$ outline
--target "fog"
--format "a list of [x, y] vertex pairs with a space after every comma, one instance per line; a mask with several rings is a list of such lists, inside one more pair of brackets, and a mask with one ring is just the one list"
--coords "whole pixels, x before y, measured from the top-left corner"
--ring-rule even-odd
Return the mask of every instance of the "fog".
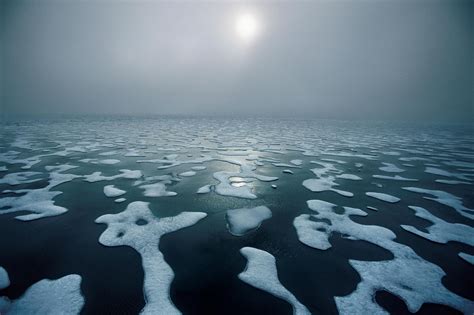
[[[1, 0], [1, 111], [3, 116], [22, 114], [150, 114], [294, 116], [328, 118], [406, 119], [472, 121], [474, 113], [473, 97], [474, 89], [474, 2], [453, 0], [439, 1], [376, 1], [232, 2], [162, 1], [158, 2], [66, 1], [11, 1]], [[259, 23], [259, 33], [250, 41], [245, 41], [236, 34], [235, 21], [241, 13], [251, 13]]]

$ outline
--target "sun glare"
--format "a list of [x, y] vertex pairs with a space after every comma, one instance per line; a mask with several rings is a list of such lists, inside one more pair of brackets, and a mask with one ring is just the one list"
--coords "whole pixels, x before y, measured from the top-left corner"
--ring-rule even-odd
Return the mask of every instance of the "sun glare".
[[250, 42], [254, 40], [257, 36], [259, 32], [260, 28], [259, 22], [253, 14], [247, 13], [246, 14], [242, 14], [237, 17], [235, 24], [235, 28], [236, 32], [240, 39], [241, 39], [245, 42]]

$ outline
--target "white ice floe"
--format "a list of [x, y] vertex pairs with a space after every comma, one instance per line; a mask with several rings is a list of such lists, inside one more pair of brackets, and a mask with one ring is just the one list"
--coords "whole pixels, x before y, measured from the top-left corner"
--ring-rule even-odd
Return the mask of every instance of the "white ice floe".
[[7, 167], [5, 166], [0, 166], [0, 172], [3, 172], [8, 171]]
[[280, 163], [273, 163], [271, 164], [277, 167], [295, 168], [300, 168], [300, 166], [293, 164], [284, 163], [278, 162]]
[[159, 182], [157, 183], [139, 186], [141, 188], [145, 190], [144, 192], [144, 196], [149, 197], [157, 197], [172, 196], [176, 196], [177, 194], [176, 192], [168, 191], [166, 190], [166, 186], [163, 182]]
[[[407, 305], [410, 312], [417, 312], [424, 303], [434, 303], [447, 305], [467, 313], [474, 308], [474, 302], [470, 301], [451, 292], [444, 287], [441, 280], [446, 275], [440, 267], [421, 258], [409, 247], [395, 241], [396, 235], [390, 230], [380, 226], [359, 224], [351, 220], [350, 216], [367, 216], [366, 212], [356, 208], [344, 207], [344, 214], [334, 212], [336, 205], [318, 200], [307, 200], [308, 208], [318, 213], [313, 215], [303, 214], [297, 217], [294, 222], [300, 241], [315, 248], [323, 250], [331, 247], [329, 240], [330, 235], [335, 232], [349, 236], [348, 239], [366, 241], [386, 249], [394, 254], [394, 259], [383, 261], [363, 261], [349, 260], [350, 264], [360, 275], [361, 281], [353, 292], [346, 296], [334, 297], [340, 314], [388, 314], [375, 300], [375, 293], [382, 290], [389, 292], [401, 298]], [[303, 222], [304, 231], [298, 231]], [[304, 240], [299, 236], [304, 236]]]
[[295, 165], [298, 166], [302, 165], [303, 163], [304, 162], [300, 159], [294, 159], [290, 161], [290, 163]]
[[180, 314], [180, 311], [172, 303], [169, 293], [171, 283], [174, 277], [173, 271], [164, 259], [163, 255], [159, 250], [159, 242], [162, 235], [176, 231], [193, 225], [205, 217], [207, 213], [197, 212], [183, 212], [173, 217], [158, 218], [154, 216], [146, 202], [135, 201], [129, 204], [123, 212], [116, 214], [108, 214], [97, 218], [95, 222], [107, 224], [107, 228], [102, 234], [99, 239], [100, 243], [106, 246], [129, 246], [135, 249], [141, 256], [145, 276], [144, 283], [144, 292], [146, 304], [141, 314]]
[[0, 266], [0, 290], [5, 288], [9, 286], [10, 284], [10, 282], [8, 274], [4, 268]]
[[230, 233], [236, 236], [241, 236], [253, 230], [258, 229], [263, 221], [271, 218], [272, 214], [271, 210], [265, 206], [259, 206], [254, 208], [245, 208], [229, 210], [226, 211], [227, 226]]
[[401, 181], [418, 181], [418, 179], [408, 178], [397, 175], [393, 176], [379, 175], [372, 175], [372, 177], [380, 179], [392, 180]]
[[52, 280], [44, 279], [32, 285], [26, 291], [19, 299], [11, 301], [0, 298], [0, 313], [17, 314], [48, 314], [52, 315], [61, 314], [79, 314], [84, 304], [84, 298], [81, 293], [81, 277], [75, 274], [71, 274], [56, 280]]
[[196, 175], [196, 172], [194, 171], [185, 171], [187, 172], [180, 173], [179, 176], [184, 177], [190, 177]]
[[237, 185], [238, 187], [231, 184], [230, 178], [235, 177], [239, 177], [245, 179], [257, 179], [261, 181], [273, 181], [278, 180], [278, 177], [272, 177], [268, 176], [260, 175], [255, 172], [256, 167], [252, 165], [240, 164], [240, 172], [229, 172], [225, 171], [215, 172], [213, 175], [215, 179], [220, 182], [215, 187], [215, 193], [225, 196], [230, 196], [249, 199], [255, 199], [258, 197], [251, 191], [251, 187], [247, 185]]
[[99, 163], [102, 164], [109, 165], [113, 165], [121, 162], [119, 161], [121, 160], [113, 159], [102, 159], [104, 160], [99, 160]]
[[104, 194], [108, 197], [117, 197], [122, 195], [126, 193], [126, 191], [117, 188], [113, 185], [107, 185], [103, 187]]
[[444, 244], [450, 241], [455, 241], [474, 246], [474, 228], [463, 224], [447, 222], [435, 216], [425, 209], [421, 207], [413, 206], [409, 206], [409, 208], [415, 211], [415, 215], [433, 223], [434, 224], [426, 228], [428, 232], [426, 233], [419, 230], [415, 227], [406, 225], [400, 225], [405, 230], [422, 237], [431, 241]]
[[0, 184], [7, 184], [12, 186], [36, 182], [42, 180], [41, 178], [32, 179], [28, 179], [31, 177], [42, 174], [43, 173], [37, 172], [32, 172], [29, 171], [25, 172], [20, 172], [7, 174], [2, 178], [0, 180]]
[[288, 169], [286, 169], [282, 171], [283, 173], [290, 174], [294, 174], [294, 172]]
[[458, 255], [464, 260], [469, 263], [473, 265], [474, 265], [474, 255], [472, 255], [465, 253], [459, 253]]
[[452, 185], [465, 184], [469, 185], [471, 184], [470, 182], [455, 180], [450, 180], [438, 179], [434, 182], [445, 184]]
[[191, 170], [198, 171], [205, 170], [206, 168], [206, 166], [194, 166], [190, 168], [193, 169]]
[[205, 185], [201, 187], [197, 190], [197, 194], [205, 194], [210, 192], [211, 190], [211, 185], [207, 184], [209, 185]]
[[386, 172], [398, 173], [403, 172], [404, 172], [404, 170], [398, 167], [395, 164], [383, 162], [381, 163], [385, 165], [385, 166], [379, 168], [379, 170]]
[[352, 174], [340, 174], [342, 175], [337, 175], [336, 177], [341, 179], [352, 180], [362, 180], [362, 178], [356, 175]]
[[470, 180], [465, 174], [457, 173], [450, 172], [445, 170], [433, 167], [426, 167], [425, 172], [428, 173], [436, 175], [438, 175], [446, 177], [451, 177], [456, 178], [460, 180]]
[[247, 265], [244, 271], [238, 275], [239, 279], [248, 284], [254, 287], [269, 293], [276, 297], [284, 300], [293, 306], [293, 315], [307, 315], [311, 314], [307, 308], [296, 299], [296, 297], [281, 284], [278, 278], [278, 273], [274, 256], [265, 251], [250, 247], [245, 247], [240, 249], [240, 253], [247, 258]]
[[303, 181], [303, 186], [312, 191], [315, 192], [332, 191], [346, 197], [352, 197], [354, 193], [333, 188], [340, 185], [335, 182], [336, 176], [330, 174], [336, 174], [341, 175], [339, 170], [331, 163], [311, 161], [311, 163], [320, 165], [323, 168], [318, 168], [310, 169], [317, 178], [313, 178], [309, 179]]
[[119, 178], [132, 179], [138, 179], [142, 177], [143, 176], [141, 171], [140, 170], [136, 170], [120, 169], [120, 174], [115, 175], [111, 176], [103, 176], [101, 172], [95, 172], [89, 175], [85, 175], [84, 178], [85, 181], [90, 182], [107, 181], [114, 180]]
[[325, 177], [316, 179], [308, 179], [304, 181], [303, 182], [303, 186], [312, 191], [315, 192], [332, 191], [346, 197], [352, 197], [354, 194], [350, 192], [332, 188], [339, 185], [335, 182], [335, 177], [333, 176], [327, 176], [329, 177]]
[[400, 198], [387, 194], [383, 193], [373, 192], [366, 192], [365, 194], [370, 197], [380, 200], [390, 203], [395, 203], [401, 200], [400, 199]]
[[126, 198], [120, 198], [113, 200], [117, 203], [120, 203], [126, 201]]
[[277, 185], [273, 184], [270, 186], [274, 189], [278, 188], [277, 187]]
[[462, 199], [456, 196], [446, 192], [437, 190], [431, 190], [422, 188], [414, 187], [402, 187], [402, 189], [417, 193], [424, 194], [428, 194], [434, 196], [435, 198], [428, 197], [424, 196], [425, 199], [432, 200], [452, 208], [456, 210], [461, 215], [474, 220], [474, 209], [466, 208], [462, 203]]
[[65, 164], [47, 168], [52, 171], [49, 175], [49, 181], [46, 187], [35, 189], [24, 189], [17, 192], [26, 193], [20, 196], [0, 198], [0, 215], [10, 213], [21, 211], [27, 211], [33, 213], [17, 216], [14, 218], [24, 221], [29, 221], [46, 217], [59, 215], [68, 211], [66, 208], [55, 205], [53, 200], [53, 198], [63, 193], [59, 191], [51, 191], [51, 189], [61, 184], [72, 181], [74, 179], [82, 176], [71, 174], [60, 173], [62, 172], [76, 167], [74, 166]]

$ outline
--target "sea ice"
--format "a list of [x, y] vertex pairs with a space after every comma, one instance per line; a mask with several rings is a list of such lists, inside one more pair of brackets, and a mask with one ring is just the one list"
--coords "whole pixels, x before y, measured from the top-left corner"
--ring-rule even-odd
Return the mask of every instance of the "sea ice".
[[126, 191], [117, 188], [113, 185], [107, 185], [103, 187], [104, 194], [108, 197], [117, 197], [122, 195], [126, 193]]
[[159, 242], [162, 235], [176, 231], [186, 227], [192, 226], [205, 217], [207, 213], [197, 212], [183, 212], [173, 217], [169, 217], [161, 218], [155, 217], [149, 208], [149, 203], [137, 201], [129, 204], [123, 212], [116, 214], [108, 214], [97, 218], [95, 222], [107, 224], [107, 228], [102, 234], [99, 239], [100, 243], [106, 246], [129, 246], [135, 249], [141, 256], [145, 276], [144, 283], [144, 292], [146, 304], [141, 314], [163, 314], [167, 315], [176, 314], [180, 314], [180, 312], [173, 304], [169, 295], [169, 289], [174, 277], [173, 271], [164, 259], [163, 255], [159, 249]]
[[8, 274], [4, 268], [0, 266], [0, 290], [5, 288], [9, 286], [10, 284], [10, 282]]
[[227, 210], [226, 214], [227, 224], [230, 233], [236, 236], [241, 236], [253, 230], [258, 229], [262, 222], [267, 219], [271, 218], [272, 214], [271, 210], [265, 206], [259, 206], [254, 208], [244, 208], [231, 210]]
[[462, 199], [456, 196], [446, 192], [437, 190], [432, 190], [415, 187], [403, 187], [401, 188], [412, 192], [424, 194], [428, 194], [434, 196], [435, 198], [428, 197], [424, 196], [425, 199], [431, 200], [442, 204], [452, 208], [456, 210], [461, 215], [474, 220], [474, 209], [466, 208], [462, 203]]
[[383, 193], [373, 192], [366, 192], [366, 195], [371, 197], [377, 199], [390, 203], [395, 203], [401, 200], [400, 199], [400, 198], [387, 194]]
[[281, 284], [278, 278], [278, 273], [274, 256], [265, 251], [250, 247], [245, 247], [239, 250], [243, 256], [247, 258], [247, 265], [244, 271], [238, 275], [239, 279], [248, 284], [254, 287], [269, 293], [277, 297], [286, 301], [292, 305], [294, 315], [307, 315], [311, 314], [307, 308], [296, 299], [296, 297]]
[[157, 183], [139, 186], [141, 188], [145, 190], [144, 192], [144, 196], [149, 197], [155, 197], [172, 196], [176, 196], [177, 194], [176, 192], [168, 191], [166, 191], [166, 186], [163, 182], [159, 182]]
[[184, 177], [190, 177], [196, 175], [196, 172], [192, 171], [185, 171], [187, 172], [180, 173], [179, 176]]
[[298, 166], [302, 165], [303, 161], [299, 159], [293, 159], [295, 160], [291, 160], [290, 163], [291, 163]]
[[474, 255], [472, 255], [465, 253], [459, 253], [458, 255], [467, 262], [473, 265], [474, 265]]
[[205, 185], [201, 187], [197, 190], [198, 195], [199, 194], [203, 194], [208, 193], [211, 191], [211, 185]]
[[387, 172], [391, 172], [395, 173], [404, 172], [404, 170], [391, 163], [382, 162], [385, 166], [378, 168], [382, 171]]
[[34, 284], [26, 290], [26, 292], [18, 299], [10, 302], [4, 303], [0, 300], [0, 313], [17, 314], [49, 314], [53, 315], [60, 314], [79, 314], [84, 304], [84, 298], [81, 293], [81, 277], [75, 274], [71, 274], [56, 280], [52, 280], [44, 279]]
[[341, 179], [352, 180], [362, 180], [362, 178], [356, 175], [352, 174], [340, 174], [342, 175], [337, 175], [336, 177]]
[[[386, 249], [393, 253], [395, 259], [386, 261], [363, 261], [349, 260], [350, 264], [357, 270], [362, 280], [357, 286], [356, 290], [347, 296], [334, 297], [340, 314], [384, 314], [388, 313], [376, 302], [374, 296], [377, 291], [385, 290], [403, 299], [412, 313], [418, 311], [423, 303], [437, 303], [447, 305], [467, 313], [474, 308], [474, 302], [470, 301], [451, 292], [444, 287], [441, 281], [445, 274], [441, 268], [421, 258], [409, 247], [395, 241], [396, 235], [390, 230], [380, 226], [359, 224], [351, 220], [349, 216], [367, 216], [366, 212], [356, 208], [344, 207], [344, 214], [339, 214], [334, 211], [336, 205], [318, 200], [307, 200], [308, 208], [318, 213], [313, 215], [302, 214], [295, 219], [294, 224], [301, 242], [300, 233], [305, 237], [305, 241], [310, 240], [312, 247], [324, 250], [330, 248], [329, 237], [334, 231], [350, 237], [350, 239], [366, 241]], [[296, 227], [304, 221], [308, 224], [316, 224], [302, 232]], [[309, 218], [320, 220], [316, 222]]]
[[401, 181], [418, 181], [418, 179], [408, 178], [397, 175], [393, 176], [379, 175], [372, 175], [372, 177], [380, 179], [392, 180]]
[[414, 210], [416, 216], [432, 222], [434, 224], [426, 228], [429, 231], [426, 233], [419, 230], [415, 227], [406, 225], [400, 225], [405, 230], [422, 237], [431, 241], [444, 244], [450, 241], [455, 241], [467, 244], [468, 245], [474, 246], [474, 228], [463, 224], [447, 222], [433, 215], [427, 210], [421, 207], [413, 206], [409, 206], [410, 209]]

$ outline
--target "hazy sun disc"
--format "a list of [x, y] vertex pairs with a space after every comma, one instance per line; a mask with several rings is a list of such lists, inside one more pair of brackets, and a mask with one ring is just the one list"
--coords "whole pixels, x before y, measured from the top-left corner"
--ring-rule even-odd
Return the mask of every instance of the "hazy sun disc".
[[259, 29], [259, 24], [257, 19], [254, 15], [246, 13], [248, 14], [242, 14], [237, 17], [235, 25], [235, 29], [237, 34], [242, 40], [246, 42], [251, 41], [258, 35]]

